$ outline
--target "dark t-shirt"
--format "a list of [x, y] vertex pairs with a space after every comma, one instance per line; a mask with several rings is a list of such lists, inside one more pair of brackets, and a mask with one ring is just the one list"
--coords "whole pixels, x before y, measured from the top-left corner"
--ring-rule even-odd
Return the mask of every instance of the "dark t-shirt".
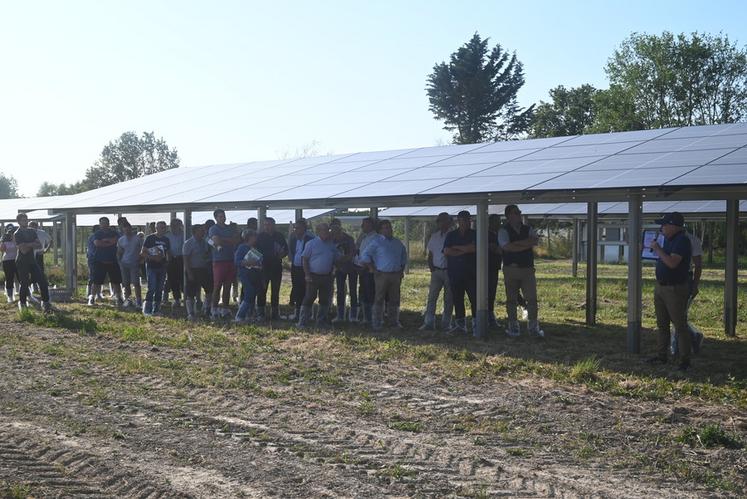
[[280, 232], [275, 231], [271, 233], [264, 232], [258, 233], [256, 246], [263, 256], [263, 269], [276, 269], [282, 266], [282, 258], [278, 255], [282, 252], [288, 254], [288, 247], [287, 242], [284, 237]]
[[668, 255], [675, 254], [679, 255], [683, 258], [675, 269], [671, 269], [667, 266], [659, 259], [656, 263], [656, 278], [659, 283], [667, 285], [681, 284], [688, 282], [688, 273], [690, 265], [692, 251], [690, 241], [685, 232], [681, 231], [671, 239], [665, 239], [663, 247], [664, 252]]
[[164, 260], [157, 262], [146, 258], [146, 265], [150, 268], [154, 269], [163, 268], [166, 262], [165, 257], [167, 255], [170, 248], [170, 240], [165, 236], [159, 236], [156, 234], [151, 234], [146, 237], [143, 245], [147, 250], [148, 255], [154, 256], [159, 255], [164, 256]]
[[117, 245], [116, 243], [119, 238], [119, 234], [112, 228], [110, 227], [105, 229], [100, 229], [94, 233], [93, 240], [96, 241], [113, 238], [115, 243], [111, 246], [105, 247], [98, 247], [94, 245], [94, 255], [93, 262], [108, 263], [116, 262]]
[[[476, 275], [476, 253], [472, 253], [455, 256], [447, 256], [447, 269], [449, 278], [461, 278], [465, 277], [474, 278]], [[448, 233], [444, 242], [444, 249], [454, 246], [476, 244], [476, 232], [472, 229], [467, 230], [463, 236], [458, 229]]]
[[[38, 241], [38, 235], [35, 229], [29, 228], [19, 228], [14, 232], [14, 240], [17, 246], [22, 243], [33, 243], [34, 241]], [[16, 261], [26, 263], [35, 262], [34, 253], [33, 249], [28, 250], [28, 252], [24, 254], [19, 249], [17, 253]]]
[[342, 233], [340, 240], [333, 240], [338, 250], [342, 256], [349, 257], [351, 258], [335, 265], [340, 272], [350, 273], [355, 272], [356, 268], [352, 260], [356, 253], [357, 249], [354, 238], [346, 233]]
[[[488, 252], [488, 269], [492, 276], [493, 275], [497, 274], [501, 267], [502, 259], [501, 255], [499, 253], [495, 253], [489, 249]], [[488, 240], [489, 246], [490, 244], [497, 245], [498, 243], [498, 237], [497, 232], [489, 231]]]

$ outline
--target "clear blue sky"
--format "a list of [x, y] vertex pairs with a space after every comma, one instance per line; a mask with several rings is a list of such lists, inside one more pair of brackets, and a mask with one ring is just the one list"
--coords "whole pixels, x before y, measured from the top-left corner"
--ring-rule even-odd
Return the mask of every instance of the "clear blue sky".
[[153, 131], [179, 150], [183, 166], [277, 158], [316, 140], [320, 154], [433, 145], [451, 138], [430, 115], [424, 89], [426, 77], [435, 63], [444, 60], [476, 31], [516, 53], [525, 66], [526, 83], [519, 96], [523, 106], [547, 98], [547, 91], [558, 84], [607, 86], [603, 68], [609, 55], [630, 32], [723, 32], [744, 45], [747, 41], [747, 5], [738, 1], [589, 1], [483, 1], [270, 2], [228, 1], [1, 1], [0, 10], [0, 171], [17, 177], [22, 195], [34, 195], [41, 181], [68, 182], [79, 180], [107, 142], [127, 130]]

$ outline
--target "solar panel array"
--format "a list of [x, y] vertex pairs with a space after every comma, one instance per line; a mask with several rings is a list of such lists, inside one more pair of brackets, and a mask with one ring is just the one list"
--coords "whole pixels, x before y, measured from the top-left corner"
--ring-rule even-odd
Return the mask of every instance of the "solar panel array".
[[[655, 215], [677, 211], [686, 215], [711, 214], [726, 214], [726, 202], [721, 200], [712, 201], [660, 201], [644, 202], [642, 208], [644, 214]], [[587, 215], [587, 203], [535, 203], [519, 205], [523, 215], [535, 216], [562, 217], [582, 217]], [[383, 218], [392, 217], [436, 217], [439, 213], [445, 212], [455, 216], [459, 211], [466, 210], [474, 215], [476, 211], [476, 205], [466, 206], [438, 206], [402, 207], [380, 209], [379, 216]], [[628, 203], [620, 202], [603, 202], [598, 204], [598, 214], [604, 216], [628, 215]], [[505, 205], [489, 205], [489, 212], [503, 215]], [[747, 212], [747, 201], [740, 201], [739, 208], [741, 212]]]
[[398, 196], [575, 190], [675, 186], [744, 185], [747, 180], [747, 123], [689, 127], [465, 145], [456, 145], [295, 159], [174, 169], [72, 196], [64, 203], [49, 208], [87, 209], [105, 207], [240, 203], [245, 202], [291, 204], [305, 200], [351, 200]]

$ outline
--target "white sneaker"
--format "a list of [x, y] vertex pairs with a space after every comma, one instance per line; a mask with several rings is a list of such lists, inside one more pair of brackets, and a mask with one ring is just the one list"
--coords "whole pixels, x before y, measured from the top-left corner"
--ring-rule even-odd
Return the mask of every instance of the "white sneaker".
[[7, 297], [7, 303], [12, 304], [14, 300], [12, 296], [8, 295], [6, 295]]
[[19, 301], [18, 306], [19, 311], [22, 311], [28, 309], [27, 304], [25, 304]]
[[93, 295], [90, 295], [88, 298], [87, 305], [90, 306], [94, 306], [95, 304], [95, 299]]

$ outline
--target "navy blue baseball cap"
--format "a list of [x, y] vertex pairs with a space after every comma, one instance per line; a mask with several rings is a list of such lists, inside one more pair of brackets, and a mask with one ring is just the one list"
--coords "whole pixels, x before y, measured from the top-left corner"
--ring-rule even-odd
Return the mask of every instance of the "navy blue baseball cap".
[[678, 212], [674, 212], [663, 215], [660, 219], [655, 220], [655, 223], [662, 225], [673, 225], [683, 227], [685, 222], [682, 214]]

